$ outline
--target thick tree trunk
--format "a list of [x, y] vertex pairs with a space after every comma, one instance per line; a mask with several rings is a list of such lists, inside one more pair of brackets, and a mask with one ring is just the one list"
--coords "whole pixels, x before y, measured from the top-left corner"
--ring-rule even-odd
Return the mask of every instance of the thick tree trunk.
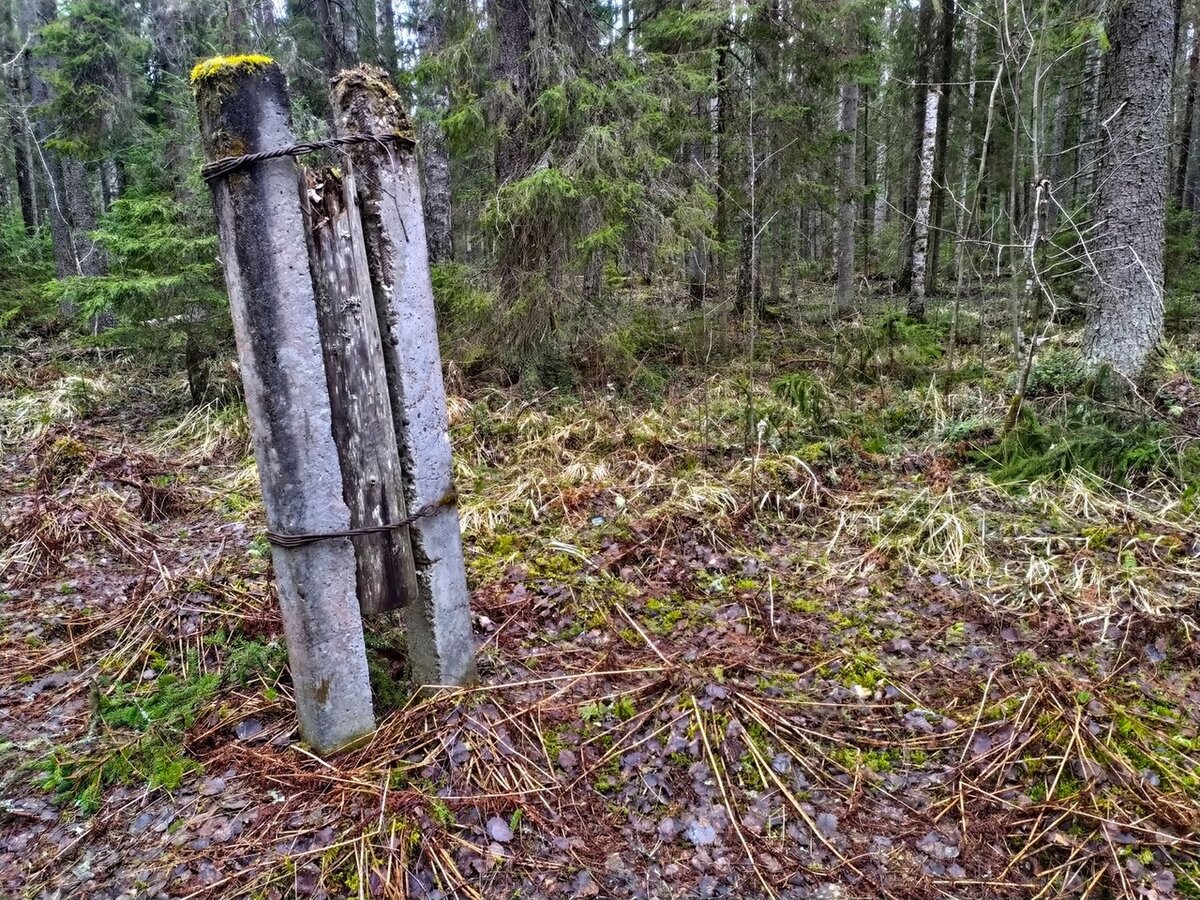
[[179, 0], [165, 0], [155, 5], [152, 25], [153, 29], [156, 65], [163, 80], [162, 89], [167, 98], [163, 106], [165, 120], [172, 136], [165, 146], [165, 163], [171, 176], [173, 192], [177, 200], [183, 201], [188, 197], [187, 181], [192, 165], [192, 139], [188, 116], [184, 106], [184, 87], [190, 55], [185, 36], [185, 7]]
[[749, 215], [742, 216], [741, 240], [739, 246], [739, 262], [737, 276], [736, 311], [743, 314], [749, 312], [756, 318], [762, 314], [760, 303], [761, 295], [758, 273], [757, 242], [753, 217]]
[[1165, 219], [1174, 6], [1171, 0], [1128, 0], [1115, 11], [1109, 32], [1112, 44], [1102, 91], [1102, 106], [1105, 131], [1099, 163], [1096, 218], [1098, 247], [1091, 254], [1095, 268], [1084, 334], [1084, 357], [1095, 363], [1107, 365], [1128, 378], [1139, 377], [1162, 334]]
[[855, 82], [847, 80], [841, 84], [838, 124], [840, 143], [838, 148], [839, 190], [839, 212], [836, 257], [837, 278], [836, 303], [839, 314], [846, 315], [853, 311], [855, 269], [857, 164], [856, 160], [859, 87]]
[[914, 225], [912, 277], [908, 305], [908, 316], [921, 321], [925, 314], [925, 301], [927, 290], [927, 262], [929, 239], [933, 174], [940, 95], [935, 88], [927, 93], [926, 110], [921, 151], [919, 159], [919, 176], [917, 201], [915, 206]]
[[[426, 230], [430, 262], [435, 264], [454, 259], [450, 156], [444, 131], [441, 122], [449, 106], [445, 85], [426, 82], [424, 93], [427, 110], [420, 123], [420, 157], [424, 190]], [[445, 13], [442, 0], [422, 0], [418, 12], [417, 34], [419, 51], [422, 61], [438, 53], [444, 45]], [[392, 0], [376, 0], [390, 7]]]
[[533, 37], [533, 23], [529, 0], [489, 0], [488, 10], [495, 32], [497, 51], [493, 76], [497, 108], [493, 115], [496, 132], [495, 162], [497, 179], [501, 184], [523, 177], [530, 163], [526, 127], [531, 87], [528, 72], [528, 57]]
[[14, 117], [9, 128], [14, 150], [14, 169], [20, 210], [26, 232], [32, 234], [36, 229], [39, 223], [38, 209], [33, 166], [30, 150], [29, 136], [20, 119]]
[[344, 4], [336, 0], [315, 0], [315, 10], [322, 46], [324, 65], [327, 76], [331, 79], [341, 70], [357, 62], [358, 56], [358, 22], [353, 3]]
[[[398, 72], [398, 60], [397, 56], [395, 14], [393, 0], [375, 0], [375, 37], [379, 65], [386, 71], [391, 79], [395, 82]], [[421, 29], [424, 21], [436, 15], [444, 15], [443, 7], [444, 0], [435, 3], [430, 0], [422, 0], [418, 14], [418, 34], [419, 52], [423, 58], [427, 50], [422, 43]]]

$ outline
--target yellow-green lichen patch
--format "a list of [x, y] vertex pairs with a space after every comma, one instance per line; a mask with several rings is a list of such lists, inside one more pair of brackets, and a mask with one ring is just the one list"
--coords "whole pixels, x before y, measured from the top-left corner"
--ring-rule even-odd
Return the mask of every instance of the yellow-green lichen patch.
[[199, 62], [193, 68], [190, 75], [190, 82], [194, 85], [217, 76], [253, 72], [261, 70], [274, 62], [271, 57], [260, 54], [245, 54], [247, 55], [217, 56]]

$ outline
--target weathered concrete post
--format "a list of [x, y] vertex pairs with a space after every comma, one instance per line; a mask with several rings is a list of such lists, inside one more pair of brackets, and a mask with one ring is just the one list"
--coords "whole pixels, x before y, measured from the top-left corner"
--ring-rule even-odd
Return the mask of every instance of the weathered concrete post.
[[[268, 524], [272, 531], [289, 534], [344, 531], [351, 527], [335, 439], [301, 199], [302, 185], [293, 159], [276, 159], [251, 165], [213, 181], [212, 185], [224, 267]], [[373, 730], [374, 723], [361, 618], [356, 593], [356, 558], [351, 539], [342, 537], [291, 547], [274, 546], [273, 556], [302, 736], [320, 753], [330, 752]], [[192, 74], [206, 153], [211, 160], [289, 146], [294, 141], [285, 79], [280, 69], [266, 57], [217, 58], [198, 65]]]
[[[349, 148], [350, 169], [357, 183], [370, 272], [374, 286], [409, 510], [416, 510], [454, 497], [450, 440], [417, 167], [410, 148], [363, 144]], [[410, 662], [416, 682], [425, 685], [461, 684], [474, 678], [474, 657], [460, 528], [456, 504], [448, 503], [410, 528], [418, 582], [418, 600], [406, 606]], [[381, 69], [362, 66], [339, 75], [333, 83], [333, 100], [339, 134], [410, 133], [398, 95]]]

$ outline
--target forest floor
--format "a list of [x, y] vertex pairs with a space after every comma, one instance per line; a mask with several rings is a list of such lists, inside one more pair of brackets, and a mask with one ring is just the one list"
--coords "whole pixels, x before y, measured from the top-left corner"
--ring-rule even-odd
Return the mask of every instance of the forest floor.
[[370, 623], [368, 640], [381, 725], [369, 746], [322, 761], [299, 744], [243, 408], [185, 408], [180, 382], [141, 371], [129, 360], [19, 358], [2, 372], [0, 602], [0, 897], [114, 897], [1200, 897], [1200, 691], [1195, 617], [1200, 599], [1200, 514], [1179, 490], [1156, 482], [1132, 491], [1080, 473], [1003, 485], [981, 464], [1009, 395], [988, 378], [852, 385], [826, 394], [812, 381], [681, 370], [654, 396], [632, 399], [609, 388], [522, 394], [491, 389], [459, 390], [450, 403], [481, 676], [479, 686], [412, 700], [403, 678], [403, 637], [388, 620]]

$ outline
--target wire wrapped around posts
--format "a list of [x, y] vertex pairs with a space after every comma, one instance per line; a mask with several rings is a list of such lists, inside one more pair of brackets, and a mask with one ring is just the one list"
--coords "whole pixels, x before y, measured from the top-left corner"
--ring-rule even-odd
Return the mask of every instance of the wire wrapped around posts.
[[433, 515], [443, 507], [457, 503], [457, 492], [452, 490], [439, 500], [426, 505], [416, 512], [395, 522], [379, 525], [339, 531], [295, 534], [285, 534], [268, 530], [264, 534], [270, 543], [281, 547], [292, 548], [309, 544], [324, 540], [386, 532], [408, 527], [419, 520]]
[[373, 143], [387, 150], [390, 143], [410, 150], [415, 147], [415, 142], [408, 135], [396, 132], [384, 132], [372, 134], [360, 133], [310, 142], [301, 142], [260, 152], [215, 160], [202, 166], [201, 173], [204, 180], [209, 183], [251, 164], [276, 159], [290, 157], [294, 158], [322, 150], [362, 144]]

